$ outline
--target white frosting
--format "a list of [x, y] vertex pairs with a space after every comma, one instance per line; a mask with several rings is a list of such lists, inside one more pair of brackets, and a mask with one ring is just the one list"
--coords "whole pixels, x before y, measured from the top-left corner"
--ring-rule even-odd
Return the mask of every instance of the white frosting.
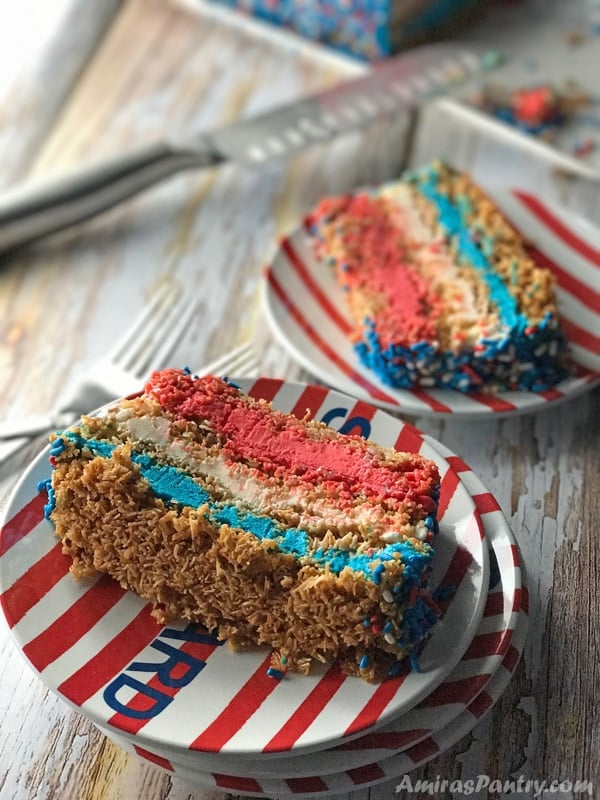
[[132, 438], [142, 441], [148, 441], [159, 445], [164, 444], [168, 441], [170, 424], [168, 419], [164, 417], [156, 417], [143, 416], [139, 417], [130, 417], [126, 422], [126, 427]]
[[[448, 308], [447, 317], [452, 327], [460, 328], [467, 338], [468, 343], [473, 344], [483, 336], [487, 338], [497, 335], [499, 322], [496, 314], [488, 314], [485, 307], [490, 305], [478, 300], [473, 290], [473, 284], [461, 275], [456, 264], [444, 243], [443, 236], [437, 236], [426, 227], [413, 203], [410, 187], [402, 183], [389, 183], [381, 189], [380, 194], [394, 203], [396, 223], [404, 230], [408, 231], [416, 246], [415, 259], [419, 265], [421, 273], [430, 280], [435, 289], [438, 280], [443, 280], [443, 293]], [[486, 285], [481, 285], [479, 291], [487, 293]], [[482, 328], [482, 321], [489, 323]], [[453, 289], [448, 291], [449, 284]], [[481, 314], [487, 315], [486, 320]]]
[[[162, 450], [171, 463], [199, 476], [214, 479], [227, 492], [252, 508], [265, 513], [280, 510], [289, 510], [299, 515], [298, 526], [310, 529], [316, 526], [329, 525], [339, 531], [358, 526], [381, 528], [383, 512], [379, 507], [366, 502], [349, 509], [341, 509], [333, 497], [315, 497], [310, 488], [303, 484], [286, 487], [286, 495], [282, 497], [278, 483], [269, 483], [254, 476], [246, 464], [229, 464], [221, 454], [211, 455], [201, 458], [194, 457], [184, 439], [170, 439], [170, 421], [167, 417], [133, 416], [128, 409], [123, 409], [115, 416], [119, 421], [122, 432], [139, 441], [150, 442]], [[400, 542], [404, 537], [398, 530], [386, 530], [379, 535], [385, 543]], [[411, 534], [422, 540], [427, 538], [428, 530], [420, 521]]]

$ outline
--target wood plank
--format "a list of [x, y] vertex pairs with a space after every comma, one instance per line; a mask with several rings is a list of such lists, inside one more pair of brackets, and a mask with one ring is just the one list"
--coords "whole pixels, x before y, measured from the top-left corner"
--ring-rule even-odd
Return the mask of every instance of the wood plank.
[[120, 0], [94, 0], [85, 4], [84, 14], [80, 0], [25, 0], [3, 11], [3, 21], [0, 27], [0, 95], [2, 102], [0, 109], [0, 188], [7, 188], [22, 180], [29, 172], [31, 163], [94, 50], [119, 9]]

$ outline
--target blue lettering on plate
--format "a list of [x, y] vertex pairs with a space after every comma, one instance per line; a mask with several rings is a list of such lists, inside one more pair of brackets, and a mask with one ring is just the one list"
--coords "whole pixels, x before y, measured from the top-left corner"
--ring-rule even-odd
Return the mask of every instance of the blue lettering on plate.
[[[356, 433], [367, 439], [371, 432], [371, 424], [369, 420], [362, 416], [350, 416], [338, 430], [341, 434], [347, 434]], [[331, 409], [324, 414], [321, 420], [324, 424], [334, 427], [331, 423], [332, 421], [340, 418], [344, 419], [348, 413], [348, 408], [337, 407]]]
[[[161, 713], [174, 700], [172, 692], [162, 691], [155, 686], [151, 686], [128, 674], [127, 671], [151, 673], [165, 689], [177, 690], [189, 684], [206, 665], [205, 661], [177, 648], [163, 639], [168, 639], [205, 644], [214, 647], [224, 644], [200, 626], [192, 624], [183, 629], [167, 628], [163, 629], [158, 637], [151, 642], [151, 647], [167, 656], [166, 660], [159, 662], [134, 661], [106, 687], [103, 693], [103, 699], [112, 710], [131, 719], [151, 719]], [[127, 703], [120, 700], [118, 695], [125, 688], [135, 691], [136, 695], [145, 697], [148, 701], [146, 708], [130, 708]]]
[[[104, 691], [103, 697], [108, 706], [116, 712], [133, 719], [151, 719], [163, 711], [169, 704], [173, 698], [167, 694], [146, 684], [126, 674], [122, 673], [109, 684]], [[132, 709], [118, 700], [117, 693], [125, 687], [133, 689], [137, 695], [142, 695], [152, 701], [148, 708], [142, 709]]]
[[[206, 664], [203, 660], [198, 659], [185, 652], [178, 649], [167, 643], [157, 639], [151, 643], [151, 647], [164, 653], [168, 656], [166, 661], [157, 663], [134, 662], [127, 667], [131, 671], [154, 673], [162, 685], [172, 688], [181, 688], [191, 682]], [[185, 667], [184, 672], [177, 677], [173, 677], [181, 665]]]

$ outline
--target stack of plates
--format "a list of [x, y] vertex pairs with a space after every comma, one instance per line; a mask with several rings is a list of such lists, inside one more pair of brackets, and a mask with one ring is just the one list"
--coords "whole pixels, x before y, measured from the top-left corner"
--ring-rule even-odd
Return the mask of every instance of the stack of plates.
[[358, 432], [386, 446], [417, 452], [436, 461], [441, 474], [440, 523], [433, 578], [444, 614], [420, 655], [420, 669], [374, 685], [341, 674], [337, 667], [323, 667], [307, 677], [289, 673], [280, 681], [267, 675], [268, 651], [233, 653], [198, 626], [158, 628], [146, 603], [105, 577], [77, 583], [68, 575], [69, 563], [43, 514], [44, 497], [36, 487], [49, 474], [46, 451], [31, 465], [12, 496], [0, 534], [0, 598], [3, 612], [18, 647], [47, 687], [59, 695], [123, 748], [194, 785], [259, 795], [295, 795], [343, 792], [395, 779], [443, 752], [469, 731], [500, 697], [520, 657], [527, 626], [527, 604], [518, 548], [496, 501], [464, 463], [436, 441], [381, 410], [326, 388], [263, 379], [237, 382], [253, 396], [266, 398], [281, 410], [312, 415], [348, 433]]

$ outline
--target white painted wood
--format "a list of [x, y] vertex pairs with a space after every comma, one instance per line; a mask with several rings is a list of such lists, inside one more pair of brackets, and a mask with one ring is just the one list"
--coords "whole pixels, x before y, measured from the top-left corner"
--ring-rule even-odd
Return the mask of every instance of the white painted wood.
[[[256, 170], [233, 167], [179, 176], [115, 211], [2, 261], [0, 268], [0, 393], [2, 414], [42, 411], [52, 405], [67, 377], [88, 364], [110, 344], [123, 320], [135, 315], [164, 281], [177, 281], [198, 298], [198, 313], [169, 362], [195, 368], [251, 336], [259, 344], [263, 374], [296, 379], [309, 378], [274, 341], [261, 316], [261, 269], [277, 240], [320, 196], [393, 177], [405, 163], [406, 120], [393, 120], [309, 151], [286, 163], [274, 162]], [[534, 417], [477, 422], [415, 420], [418, 425], [464, 457], [497, 497], [519, 539], [530, 575], [532, 629], [523, 661], [501, 701], [486, 720], [448, 752], [414, 773], [414, 777], [472, 777], [483, 773], [502, 780], [519, 773], [537, 779], [586, 778], [600, 786], [599, 711], [597, 701], [598, 623], [596, 531], [600, 514], [599, 395], [597, 391]], [[1, 142], [0, 185], [8, 185], [26, 174], [39, 177], [174, 131], [207, 128], [314, 91], [357, 71], [338, 56], [323, 58], [319, 47], [294, 47], [287, 37], [252, 35], [252, 26], [228, 25], [221, 17], [160, 0], [129, 0], [107, 29], [107, 3], [84, 0], [37, 0], [47, 9], [52, 48], [40, 34], [20, 56], [22, 65], [0, 84], [3, 113]], [[67, 800], [224, 800], [223, 792], [196, 791], [125, 754], [43, 687], [15, 650], [5, 627], [0, 625], [0, 796], [5, 800], [60, 798]], [[523, 171], [528, 164], [501, 153], [472, 130], [456, 129], [432, 109], [424, 119], [412, 156], [413, 162], [448, 154], [485, 177], [487, 169]], [[0, 472], [0, 504], [42, 442], [42, 437], [17, 454]], [[28, 112], [24, 95], [18, 113], [5, 111], [18, 88], [47, 103], [44, 113]], [[395, 796], [393, 784], [352, 792], [351, 800], [389, 800]], [[97, 6], [98, 35], [73, 36], [74, 26], [84, 19], [91, 30], [91, 8]], [[42, 82], [37, 71], [51, 63], [57, 77]], [[543, 172], [532, 171], [529, 180], [542, 180]]]

